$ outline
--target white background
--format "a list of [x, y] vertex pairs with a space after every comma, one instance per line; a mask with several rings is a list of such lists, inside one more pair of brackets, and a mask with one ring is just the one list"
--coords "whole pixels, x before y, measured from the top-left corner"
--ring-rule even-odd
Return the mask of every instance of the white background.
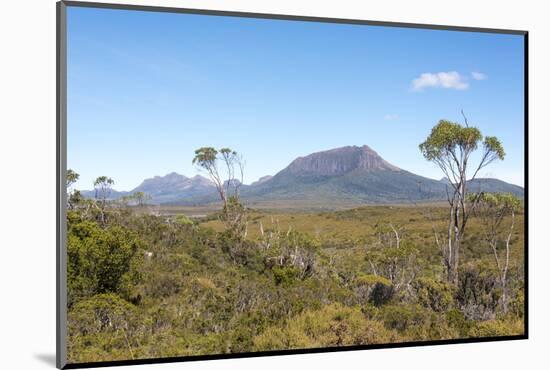
[[[5, 369], [20, 368], [28, 369], [53, 368], [55, 355], [55, 42], [55, 0], [11, 0], [2, 2], [0, 16], [0, 165], [0, 367]], [[143, 1], [127, 0], [136, 4], [159, 5], [256, 12], [482, 27], [522, 29], [530, 31], [530, 215], [530, 340], [522, 341], [456, 345], [228, 360], [141, 366], [140, 369], [250, 369], [311, 368], [322, 369], [345, 368], [470, 369], [497, 369], [548, 368], [550, 299], [549, 278], [550, 247], [546, 241], [548, 218], [546, 210], [549, 206], [546, 184], [548, 180], [547, 136], [549, 132], [548, 109], [550, 102], [550, 24], [545, 1], [470, 0], [452, 1], [403, 0], [397, 1], [349, 1], [263, 0]]]

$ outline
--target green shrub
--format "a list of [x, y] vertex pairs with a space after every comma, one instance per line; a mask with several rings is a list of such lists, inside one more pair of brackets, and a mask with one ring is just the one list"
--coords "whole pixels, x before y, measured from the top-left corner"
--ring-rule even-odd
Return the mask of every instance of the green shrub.
[[[96, 358], [104, 358], [108, 356], [121, 359], [136, 358], [136, 348], [139, 347], [140, 337], [144, 332], [139, 313], [136, 307], [114, 294], [101, 294], [83, 300], [75, 304], [68, 312], [68, 330], [69, 342], [72, 347], [69, 351], [69, 362], [91, 361]], [[96, 353], [98, 349], [102, 349], [100, 353]]]
[[278, 285], [281, 285], [287, 287], [291, 285], [295, 282], [299, 280], [299, 270], [291, 266], [276, 266], [270, 271], [272, 271], [275, 283]]
[[393, 329], [402, 332], [413, 327], [422, 325], [425, 319], [425, 311], [416, 306], [399, 306], [394, 305], [390, 306], [385, 306], [383, 310], [380, 313], [381, 318], [388, 329]]
[[414, 280], [412, 284], [418, 303], [424, 307], [429, 308], [437, 312], [447, 311], [453, 305], [453, 295], [454, 291], [453, 286], [445, 282], [439, 281], [429, 278], [419, 278]]
[[70, 226], [68, 234], [67, 256], [68, 254], [67, 273], [69, 305], [73, 304], [79, 298], [105, 293], [117, 293], [129, 299], [132, 287], [140, 280], [139, 266], [143, 263], [143, 255], [140, 250], [141, 243], [136, 235], [119, 226], [110, 226], [102, 229], [96, 222], [84, 221]]
[[378, 307], [387, 303], [390, 301], [394, 294], [393, 286], [389, 286], [381, 282], [377, 282], [374, 286], [370, 294], [369, 298], [369, 302]]
[[175, 216], [174, 219], [178, 224], [183, 225], [193, 225], [193, 221], [187, 216], [183, 214], [179, 214]]
[[469, 336], [469, 332], [471, 329], [474, 322], [467, 319], [461, 311], [457, 309], [452, 309], [446, 312], [446, 317], [447, 323], [450, 327], [454, 328], [458, 333], [460, 337], [465, 337]]
[[498, 278], [494, 269], [493, 264], [483, 262], [471, 262], [461, 267], [459, 274], [459, 280], [455, 297], [459, 307], [468, 319], [477, 320], [485, 320], [494, 318], [497, 306], [501, 296], [501, 291], [499, 288]]
[[515, 321], [493, 320], [479, 322], [473, 325], [469, 332], [469, 336], [477, 338], [482, 337], [491, 337], [502, 336], [519, 335], [524, 334], [524, 328], [522, 320]]
[[394, 305], [384, 306], [379, 310], [378, 318], [383, 321], [386, 328], [397, 330], [400, 334], [403, 340], [416, 341], [459, 338], [459, 334], [457, 330], [448, 325], [446, 316], [424, 308], [418, 305], [406, 304], [408, 305]]
[[521, 289], [516, 292], [515, 296], [513, 296], [509, 303], [509, 313], [517, 318], [522, 319], [524, 318], [525, 300], [524, 293], [523, 289]]
[[367, 319], [358, 307], [345, 307], [338, 304], [334, 304], [323, 307], [320, 311], [307, 311], [290, 320], [282, 327], [269, 327], [261, 334], [254, 338], [254, 345], [256, 350], [268, 350], [302, 348], [312, 348], [380, 343], [386, 343], [397, 340], [397, 336], [395, 332], [386, 329], [381, 323]]
[[387, 302], [393, 294], [393, 290], [391, 287], [391, 282], [384, 277], [373, 275], [360, 274], [353, 280], [353, 290], [359, 304], [365, 304], [368, 302], [372, 303], [378, 306]]

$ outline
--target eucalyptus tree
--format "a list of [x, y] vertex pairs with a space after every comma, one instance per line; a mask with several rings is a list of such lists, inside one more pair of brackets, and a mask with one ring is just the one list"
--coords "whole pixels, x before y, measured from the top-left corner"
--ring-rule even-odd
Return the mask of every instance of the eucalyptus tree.
[[66, 187], [69, 188], [76, 182], [77, 182], [79, 178], [79, 174], [74, 171], [75, 170], [69, 169], [68, 168], [66, 175]]
[[229, 148], [222, 148], [218, 150], [212, 147], [203, 147], [196, 150], [192, 163], [196, 165], [207, 173], [209, 177], [214, 184], [223, 206], [222, 211], [222, 220], [227, 228], [240, 235], [246, 235], [246, 214], [245, 209], [240, 201], [239, 194], [239, 190], [243, 180], [244, 174], [244, 162], [241, 156], [235, 151]]
[[509, 193], [482, 193], [478, 194], [470, 194], [468, 199], [477, 206], [474, 209], [474, 215], [479, 218], [484, 234], [483, 239], [490, 247], [493, 253], [494, 259], [499, 276], [499, 281], [502, 289], [501, 306], [504, 313], [508, 312], [508, 293], [507, 278], [509, 269], [511, 240], [514, 231], [516, 214], [520, 209], [521, 205], [520, 199]]
[[72, 169], [68, 169], [66, 175], [67, 200], [67, 207], [72, 210], [78, 202], [79, 203], [82, 199], [82, 197], [79, 191], [75, 189], [71, 189], [72, 185], [77, 182], [79, 178], [79, 174]]
[[214, 184], [221, 200], [225, 208], [227, 204], [227, 198], [223, 180], [222, 175], [219, 168], [218, 152], [215, 148], [209, 147], [203, 147], [195, 150], [195, 156], [191, 162], [196, 165], [201, 169], [206, 171], [209, 177]]
[[105, 203], [107, 199], [111, 192], [114, 181], [112, 178], [105, 176], [99, 176], [94, 180], [95, 198]]
[[[434, 163], [440, 168], [447, 180], [447, 198], [449, 206], [449, 218], [446, 243], [442, 249], [444, 263], [446, 267], [448, 280], [454, 284], [458, 284], [458, 271], [461, 242], [464, 234], [470, 213], [467, 204], [468, 183], [474, 179], [480, 171], [494, 161], [504, 159], [505, 152], [498, 138], [491, 136], [484, 137], [478, 128], [469, 126], [466, 119], [464, 125], [446, 120], [440, 120], [425, 141], [418, 146], [426, 160]], [[472, 156], [481, 145], [481, 158], [477, 164], [470, 163]]]
[[111, 193], [112, 187], [114, 184], [114, 180], [107, 176], [99, 176], [94, 181], [95, 197], [96, 201], [99, 201], [100, 217], [101, 222], [104, 226], [105, 222], [105, 210], [107, 199]]
[[140, 207], [142, 207], [147, 204], [147, 202], [151, 200], [152, 198], [150, 195], [144, 192], [140, 191], [139, 191], [132, 194], [132, 198], [135, 200], [136, 204]]

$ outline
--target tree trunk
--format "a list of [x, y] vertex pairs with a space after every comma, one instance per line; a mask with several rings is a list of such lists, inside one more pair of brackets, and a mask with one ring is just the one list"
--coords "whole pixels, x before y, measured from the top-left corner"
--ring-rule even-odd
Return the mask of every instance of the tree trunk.
[[460, 209], [457, 203], [452, 208], [451, 214], [452, 222], [452, 228], [450, 228], [449, 239], [449, 262], [447, 266], [447, 274], [448, 282], [449, 282], [457, 286], [458, 282], [458, 277], [459, 255], [461, 238], [460, 227]]
[[507, 314], [508, 310], [508, 294], [507, 290], [506, 277], [504, 276], [503, 275], [502, 284], [503, 293], [502, 298], [502, 309], [504, 314]]

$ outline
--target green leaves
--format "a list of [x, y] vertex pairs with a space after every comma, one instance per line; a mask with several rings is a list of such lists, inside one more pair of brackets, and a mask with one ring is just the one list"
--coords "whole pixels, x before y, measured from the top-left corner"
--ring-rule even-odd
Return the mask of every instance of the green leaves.
[[503, 160], [505, 156], [505, 152], [499, 139], [493, 136], [488, 136], [484, 138], [478, 128], [466, 126], [465, 127], [458, 123], [445, 120], [440, 120], [438, 124], [434, 126], [430, 134], [426, 140], [418, 146], [425, 158], [430, 161], [436, 161], [445, 156], [450, 156], [457, 160], [463, 155], [477, 150], [479, 144], [483, 141], [483, 148], [487, 157], [492, 155], [496, 158]]
[[215, 148], [209, 147], [201, 147], [195, 151], [195, 156], [192, 163], [204, 168], [208, 168], [210, 166], [214, 165], [217, 159], [218, 152]]
[[195, 151], [195, 156], [192, 163], [197, 165], [207, 170], [211, 168], [216, 167], [219, 153], [222, 159], [226, 162], [232, 162], [237, 159], [238, 153], [230, 148], [225, 147], [220, 149], [219, 151], [212, 147], [201, 147]]
[[419, 147], [422, 153], [426, 159], [431, 161], [440, 156], [455, 152], [458, 149], [465, 151], [472, 151], [476, 150], [479, 143], [482, 139], [481, 131], [474, 127], [464, 127], [460, 124], [445, 120], [440, 120], [438, 124], [432, 129], [431, 133], [425, 141]]
[[104, 293], [115, 293], [128, 296], [128, 287], [136, 283], [140, 279], [136, 268], [141, 262], [141, 256], [138, 252], [140, 243], [135, 235], [119, 226], [111, 226], [105, 229], [101, 228], [98, 224], [90, 221], [84, 221], [70, 226], [68, 236], [68, 261], [67, 265], [68, 273], [69, 301], [85, 296]]
[[230, 156], [237, 155], [237, 152], [232, 150], [229, 148], [221, 148], [219, 152], [224, 156]]
[[106, 188], [111, 186], [114, 185], [114, 180], [111, 178], [107, 176], [100, 176], [98, 177], [97, 177], [93, 184], [96, 187], [104, 187]]
[[498, 209], [498, 210], [507, 212], [515, 211], [519, 210], [521, 206], [521, 200], [514, 195], [510, 193], [489, 193], [483, 192], [478, 194], [471, 194], [468, 196], [468, 200], [473, 203], [477, 203], [482, 205], [486, 208]]
[[505, 152], [500, 141], [496, 137], [492, 136], [491, 137], [487, 136], [489, 137], [485, 137], [484, 144], [483, 144], [486, 152], [493, 153], [501, 160], [503, 160], [505, 156]]
[[66, 186], [69, 187], [77, 181], [78, 181], [80, 175], [71, 169], [69, 169], [67, 170], [66, 179]]

